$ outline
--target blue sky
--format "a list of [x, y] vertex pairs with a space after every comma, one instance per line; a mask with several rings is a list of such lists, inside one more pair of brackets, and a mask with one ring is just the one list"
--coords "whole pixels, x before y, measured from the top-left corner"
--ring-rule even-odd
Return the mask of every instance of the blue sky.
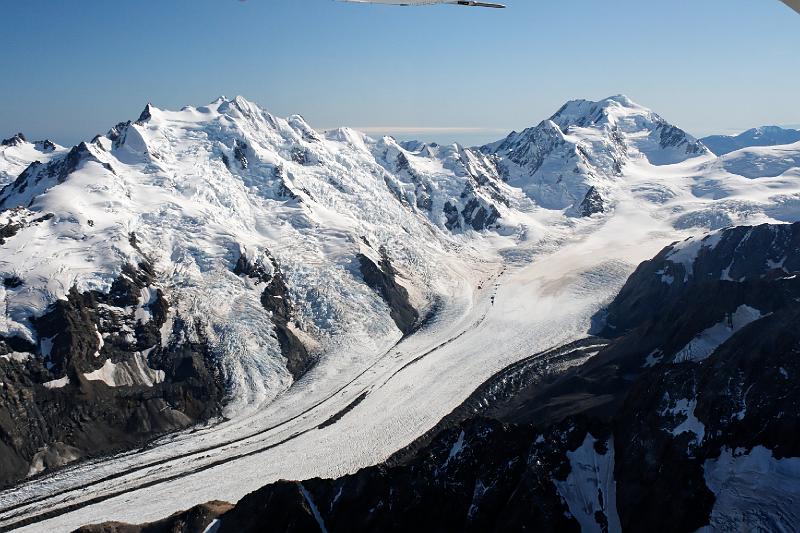
[[166, 109], [207, 103], [219, 95], [242, 95], [283, 116], [299, 112], [317, 129], [346, 125], [366, 129], [372, 134], [389, 133], [443, 142], [455, 140], [469, 144], [502, 137], [506, 131], [533, 125], [554, 112], [564, 101], [574, 98], [597, 99], [622, 92], [697, 135], [735, 130], [765, 124], [800, 124], [800, 18], [777, 0], [679, 0], [663, 2], [644, 0], [507, 0], [510, 9], [494, 10], [448, 6], [411, 8], [357, 5], [317, 0], [5, 0], [0, 21], [0, 137], [22, 130], [31, 138], [49, 137], [66, 145], [94, 136], [120, 121], [135, 118], [148, 101]]

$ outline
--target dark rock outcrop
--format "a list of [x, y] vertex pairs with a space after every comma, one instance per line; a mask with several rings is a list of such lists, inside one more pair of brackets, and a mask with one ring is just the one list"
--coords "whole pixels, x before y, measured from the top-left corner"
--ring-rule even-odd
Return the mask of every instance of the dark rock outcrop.
[[592, 186], [588, 191], [584, 199], [581, 203], [578, 209], [582, 217], [589, 217], [595, 214], [601, 213], [605, 211], [605, 204], [603, 199], [596, 187]]
[[520, 132], [512, 132], [506, 139], [495, 145], [487, 145], [480, 149], [487, 154], [502, 155], [502, 159], [507, 160], [525, 169], [532, 175], [539, 171], [549, 155], [562, 149], [566, 144], [562, 134], [545, 121], [534, 127], [526, 129]]
[[[525, 457], [537, 435], [532, 429], [505, 425], [489, 420], [476, 420], [466, 426], [445, 432], [415, 462], [391, 468], [378, 467], [333, 481], [317, 479], [303, 482], [282, 482], [269, 486], [246, 497], [230, 512], [222, 517], [220, 532], [262, 531], [266, 523], [276, 531], [292, 532], [325, 530], [330, 531], [501, 531], [520, 523], [531, 522], [549, 524], [537, 531], [580, 531], [576, 523], [565, 516], [565, 509], [554, 488], [529, 475]], [[524, 499], [536, 494], [538, 502], [534, 505]]]
[[[472, 230], [482, 231], [496, 228], [501, 217], [498, 207], [502, 205], [507, 207], [511, 204], [506, 192], [503, 188], [497, 158], [491, 154], [485, 154], [476, 149], [467, 149], [457, 145], [446, 147], [416, 142], [398, 143], [381, 141], [382, 153], [377, 159], [393, 177], [383, 176], [387, 187], [402, 204], [417, 209], [452, 232]], [[427, 175], [415, 167], [415, 162], [420, 158], [432, 158], [440, 160], [462, 183], [459, 194], [442, 198], [440, 186]]]
[[132, 123], [129, 121], [119, 123], [108, 131], [106, 135], [107, 138], [112, 141], [112, 148], [119, 148], [124, 140], [126, 134]]
[[657, 127], [656, 132], [658, 134], [661, 148], [684, 148], [687, 155], [697, 155], [707, 151], [707, 148], [699, 141], [694, 140], [683, 130], [675, 126], [662, 121]]
[[262, 304], [272, 315], [276, 334], [282, 353], [287, 360], [287, 368], [297, 381], [304, 375], [317, 363], [316, 357], [309, 353], [307, 349], [290, 327], [291, 323], [293, 310], [288, 290], [280, 270], [276, 268], [276, 273], [267, 285], [262, 294], [261, 299]]
[[18, 146], [27, 142], [25, 137], [22, 133], [18, 133], [10, 138], [0, 141], [0, 145], [5, 146]]
[[246, 154], [247, 149], [248, 151], [248, 146], [245, 142], [236, 140], [234, 144], [234, 157], [239, 163], [241, 169], [246, 170], [248, 167], [248, 160]]
[[472, 198], [464, 207], [461, 213], [464, 224], [476, 231], [481, 231], [493, 227], [500, 217], [500, 213], [494, 205], [488, 204], [485, 205], [476, 198]]
[[15, 275], [11, 275], [3, 279], [3, 284], [5, 288], [17, 288], [23, 285], [24, 283], [20, 278]]
[[419, 312], [411, 305], [408, 291], [396, 281], [397, 274], [386, 253], [382, 250], [381, 261], [377, 264], [364, 254], [359, 254], [357, 258], [359, 262], [359, 268], [365, 283], [378, 293], [389, 307], [391, 316], [398, 328], [406, 336], [413, 331], [419, 320]]
[[[741, 304], [760, 310], [762, 315], [791, 304], [797, 280], [792, 273], [800, 271], [800, 224], [784, 225], [764, 225], [756, 227], [736, 227], [708, 237], [675, 244], [665, 249], [652, 260], [641, 264], [609, 307], [604, 335], [614, 336], [640, 328], [647, 329], [647, 335], [668, 352], [687, 343], [697, 327], [709, 328], [724, 318], [726, 313], [733, 313]], [[666, 328], [656, 336], [651, 324], [657, 322]]]
[[11, 214], [5, 224], [0, 225], [0, 245], [5, 245], [7, 240], [15, 236], [18, 232], [24, 228], [37, 225], [52, 219], [54, 214], [39, 215], [39, 213], [35, 213], [22, 208], [15, 208], [6, 212]]
[[152, 104], [148, 103], [140, 115], [136, 122], [138, 124], [144, 124], [148, 122], [152, 117], [152, 112], [153, 108]]
[[450, 202], [445, 203], [443, 210], [446, 220], [445, 225], [449, 230], [453, 231], [459, 228], [460, 226], [459, 212], [457, 207]]
[[304, 166], [313, 164], [313, 159], [310, 154], [307, 148], [300, 147], [298, 148], [293, 148], [291, 152], [291, 160], [296, 163]]
[[36, 149], [41, 151], [45, 153], [49, 153], [54, 151], [58, 148], [53, 142], [48, 139], [42, 141], [38, 141], [35, 143]]

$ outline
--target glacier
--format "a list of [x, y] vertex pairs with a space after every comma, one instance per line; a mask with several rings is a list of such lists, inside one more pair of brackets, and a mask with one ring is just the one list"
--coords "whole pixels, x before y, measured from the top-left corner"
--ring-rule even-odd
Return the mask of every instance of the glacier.
[[[228, 394], [224, 419], [162, 438], [145, 449], [67, 466], [0, 493], [0, 527], [32, 521], [29, 530], [65, 531], [104, 519], [143, 522], [210, 500], [234, 501], [271, 480], [340, 476], [380, 462], [430, 429], [490, 376], [518, 360], [581, 338], [593, 327], [593, 318], [616, 294], [639, 263], [670, 243], [724, 226], [800, 220], [797, 159], [768, 165], [759, 161], [800, 153], [799, 146], [750, 148], [718, 158], [694, 138], [628, 98], [617, 96], [599, 102], [571, 101], [546, 122], [488, 146], [474, 148], [401, 143], [391, 138], [374, 139], [348, 128], [318, 132], [301, 117], [278, 118], [240, 96], [174, 112], [148, 106], [137, 121], [123, 123], [93, 141], [44, 157], [28, 152], [29, 164], [0, 193], [2, 224], [18, 226], [14, 239], [0, 250], [0, 269], [23, 282], [19, 288], [0, 287], [4, 335], [18, 335], [44, 347], [30, 322], [72, 289], [107, 291], [126, 266], [148, 257], [157, 273], [156, 286], [172, 301], [171, 318], [200, 323], [225, 374]], [[298, 380], [289, 372], [254, 280], [232, 272], [239, 257], [274, 257], [297, 306], [294, 328], [318, 356], [318, 363]], [[415, 306], [427, 319], [413, 335], [404, 336], [391, 319], [386, 302], [363, 282], [356, 267], [359, 254], [376, 257], [384, 251]], [[584, 213], [579, 207], [594, 189], [600, 208]], [[116, 383], [117, 369], [96, 376]], [[140, 316], [146, 319], [148, 296], [142, 295]]]

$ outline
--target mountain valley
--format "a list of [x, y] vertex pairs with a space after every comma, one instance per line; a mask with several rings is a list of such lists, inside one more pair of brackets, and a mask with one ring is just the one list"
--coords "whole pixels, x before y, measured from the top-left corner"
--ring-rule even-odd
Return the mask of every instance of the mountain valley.
[[213, 522], [218, 531], [257, 531], [266, 519], [281, 531], [466, 530], [616, 531], [645, 527], [659, 531], [793, 529], [800, 521], [792, 507], [798, 471], [796, 360], [800, 342], [793, 328], [800, 288], [800, 142], [746, 147], [716, 156], [705, 143], [623, 95], [601, 100], [568, 102], [546, 121], [488, 145], [470, 148], [371, 138], [349, 128], [318, 132], [299, 115], [281, 119], [241, 97], [171, 112], [148, 105], [139, 117], [70, 149], [16, 135], [0, 148], [0, 295], [4, 310], [0, 347], [0, 529], [66, 531], [103, 521], [154, 522], [192, 507], [185, 531], [202, 531]]

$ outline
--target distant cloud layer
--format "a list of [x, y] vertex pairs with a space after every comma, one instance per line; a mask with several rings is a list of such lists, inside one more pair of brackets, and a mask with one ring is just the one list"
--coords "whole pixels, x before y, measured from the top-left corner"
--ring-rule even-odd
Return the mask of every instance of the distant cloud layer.
[[495, 128], [473, 127], [431, 127], [423, 126], [419, 127], [415, 126], [368, 126], [360, 127], [356, 126], [351, 128], [370, 135], [375, 134], [400, 134], [404, 135], [415, 134], [422, 134], [426, 135], [437, 134], [502, 134], [510, 132], [512, 128]]

